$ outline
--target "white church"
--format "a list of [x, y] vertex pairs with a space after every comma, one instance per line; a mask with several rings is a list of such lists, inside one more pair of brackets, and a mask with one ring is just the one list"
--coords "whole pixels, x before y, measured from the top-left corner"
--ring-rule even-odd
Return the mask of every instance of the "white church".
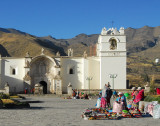
[[96, 56], [88, 57], [85, 51], [82, 57], [74, 57], [72, 49], [68, 49], [68, 56], [60, 56], [58, 52], [55, 57], [52, 57], [45, 55], [45, 51], [46, 50], [42, 49], [39, 55], [35, 57], [31, 57], [28, 52], [24, 58], [6, 57], [0, 57], [0, 87], [2, 90], [7, 82], [10, 88], [10, 92], [24, 92], [24, 89], [31, 89], [35, 87], [35, 84], [41, 84], [43, 87], [43, 93], [54, 93], [59, 94], [67, 92], [67, 87], [70, 83], [73, 89], [102, 89], [106, 83], [110, 82], [112, 89], [126, 89], [126, 37], [124, 33], [124, 28], [120, 28], [118, 31], [116, 28], [111, 28], [109, 29], [103, 28], [101, 33], [99, 36], [98, 41], [96, 45]]

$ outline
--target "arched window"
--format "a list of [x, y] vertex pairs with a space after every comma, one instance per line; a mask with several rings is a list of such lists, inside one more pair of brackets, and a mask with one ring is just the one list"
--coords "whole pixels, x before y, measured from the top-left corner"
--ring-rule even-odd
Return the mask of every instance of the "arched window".
[[17, 75], [17, 68], [13, 66], [11, 66], [10, 69], [10, 74], [13, 75]]
[[110, 42], [110, 49], [113, 50], [117, 49], [117, 43], [116, 39], [111, 39]]

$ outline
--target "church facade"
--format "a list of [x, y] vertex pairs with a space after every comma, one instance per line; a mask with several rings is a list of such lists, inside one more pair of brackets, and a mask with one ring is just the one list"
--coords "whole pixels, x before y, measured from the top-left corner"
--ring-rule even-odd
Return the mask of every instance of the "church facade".
[[73, 89], [102, 89], [106, 83], [110, 82], [112, 89], [126, 89], [126, 37], [124, 33], [124, 28], [120, 28], [119, 30], [113, 28], [109, 29], [103, 28], [101, 33], [99, 36], [98, 41], [96, 47], [96, 56], [88, 57], [85, 51], [82, 57], [74, 57], [72, 49], [68, 49], [68, 56], [61, 56], [58, 52], [55, 57], [51, 57], [44, 54], [44, 49], [42, 49], [40, 54], [35, 57], [31, 57], [28, 52], [24, 58], [6, 57], [0, 57], [0, 89], [4, 88], [5, 83], [8, 82], [10, 88], [10, 92], [23, 92], [26, 88], [29, 90], [35, 87], [36, 84], [40, 84], [44, 87], [43, 93], [54, 93], [59, 94], [67, 92], [67, 87], [70, 83]]

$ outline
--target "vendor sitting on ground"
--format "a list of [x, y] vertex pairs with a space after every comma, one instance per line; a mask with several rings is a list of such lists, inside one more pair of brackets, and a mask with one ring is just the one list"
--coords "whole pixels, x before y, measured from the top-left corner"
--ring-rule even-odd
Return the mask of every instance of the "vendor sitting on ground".
[[72, 93], [72, 97], [75, 98], [76, 96], [76, 92], [73, 88], [72, 90], [73, 92]]
[[85, 96], [83, 92], [80, 92], [79, 94], [79, 98], [82, 99], [84, 99]]
[[137, 104], [138, 105], [140, 101], [143, 101], [144, 99], [144, 89], [143, 89], [140, 87], [138, 87], [137, 91], [138, 89], [138, 93], [135, 98], [133, 102]]
[[117, 103], [122, 104], [122, 106], [123, 110], [125, 110], [127, 105], [126, 100], [126, 98], [122, 92], [119, 92], [118, 95], [119, 96], [116, 100]]

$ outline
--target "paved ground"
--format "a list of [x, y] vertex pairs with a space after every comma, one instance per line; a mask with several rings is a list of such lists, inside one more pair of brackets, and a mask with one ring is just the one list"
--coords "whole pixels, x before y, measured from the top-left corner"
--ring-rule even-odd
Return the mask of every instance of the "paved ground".
[[102, 126], [106, 125], [111, 126], [109, 125], [116, 126], [132, 126], [130, 125], [139, 126], [159, 126], [160, 124], [160, 119], [153, 119], [152, 117], [140, 118], [129, 118], [118, 120], [84, 120], [80, 117], [82, 113], [85, 108], [93, 107], [96, 103], [96, 100], [81, 100], [67, 99], [63, 99], [56, 97], [46, 96], [36, 97], [27, 97], [33, 99], [31, 100], [36, 100], [45, 101], [42, 103], [32, 103], [30, 109], [0, 109], [0, 126]]

